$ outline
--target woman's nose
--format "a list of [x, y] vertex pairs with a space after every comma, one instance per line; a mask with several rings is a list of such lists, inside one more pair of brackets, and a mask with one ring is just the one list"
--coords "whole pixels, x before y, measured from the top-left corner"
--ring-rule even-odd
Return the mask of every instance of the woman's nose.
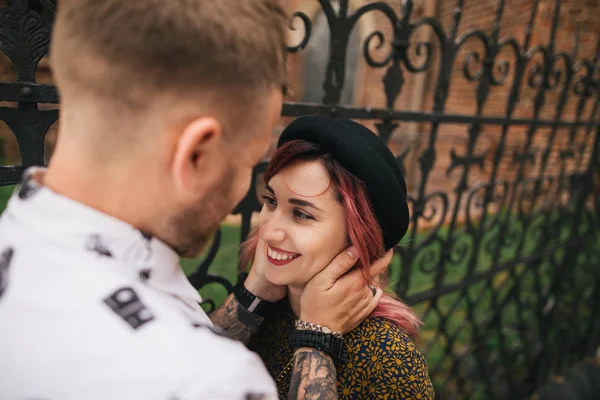
[[286, 233], [282, 227], [280, 222], [276, 216], [272, 215], [270, 218], [263, 223], [259, 230], [259, 236], [263, 241], [268, 242], [272, 242], [276, 243], [284, 241], [286, 237]]

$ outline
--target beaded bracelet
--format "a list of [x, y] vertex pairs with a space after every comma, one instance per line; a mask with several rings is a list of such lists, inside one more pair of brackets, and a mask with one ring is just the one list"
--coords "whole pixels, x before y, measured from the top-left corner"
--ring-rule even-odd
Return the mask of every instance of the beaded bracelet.
[[337, 338], [342, 338], [342, 334], [341, 331], [333, 331], [327, 327], [321, 325], [308, 322], [297, 319], [295, 322], [295, 327], [299, 330], [303, 330], [319, 332], [323, 333], [330, 334]]

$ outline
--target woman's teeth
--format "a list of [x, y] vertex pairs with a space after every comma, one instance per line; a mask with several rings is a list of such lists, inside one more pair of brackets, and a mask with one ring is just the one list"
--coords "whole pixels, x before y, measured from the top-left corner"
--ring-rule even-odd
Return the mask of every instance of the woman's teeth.
[[290, 260], [298, 257], [300, 255], [289, 255], [280, 253], [275, 251], [268, 247], [267, 251], [269, 256], [270, 257], [276, 260], [281, 260], [285, 261], [286, 260]]

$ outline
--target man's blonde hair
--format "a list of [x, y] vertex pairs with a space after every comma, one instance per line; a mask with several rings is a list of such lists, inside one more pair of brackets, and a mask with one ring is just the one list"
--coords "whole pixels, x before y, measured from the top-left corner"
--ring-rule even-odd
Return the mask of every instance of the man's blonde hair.
[[60, 0], [58, 8], [51, 49], [51, 61], [59, 91], [63, 89], [68, 92], [107, 100], [129, 111], [146, 110], [153, 98], [162, 94], [169, 94], [179, 97], [198, 98], [209, 92], [231, 100], [230, 106], [238, 99], [250, 97], [261, 91], [285, 86], [285, 15], [277, 0]]

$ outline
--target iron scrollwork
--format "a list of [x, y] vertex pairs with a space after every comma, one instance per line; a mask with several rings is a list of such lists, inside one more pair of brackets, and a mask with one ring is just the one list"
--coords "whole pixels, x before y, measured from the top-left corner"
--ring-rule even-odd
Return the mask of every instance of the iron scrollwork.
[[[510, 398], [530, 395], [551, 376], [594, 352], [600, 339], [600, 278], [597, 247], [600, 171], [600, 40], [593, 56], [581, 57], [577, 30], [571, 52], [556, 51], [561, 0], [553, 0], [552, 18], [545, 43], [535, 42], [533, 33], [540, 8], [539, 0], [533, 2], [523, 37], [502, 37], [500, 27], [505, 14], [505, 0], [499, 0], [491, 29], [473, 29], [460, 33], [465, 0], [456, 0], [446, 28], [437, 16], [417, 16], [414, 0], [402, 0], [398, 8], [385, 1], [362, 3], [354, 10], [348, 0], [318, 0], [330, 32], [325, 74], [321, 78], [324, 96], [320, 104], [285, 102], [282, 115], [288, 117], [317, 113], [372, 122], [385, 144], [403, 132], [406, 122], [422, 124], [419, 143], [406, 146], [396, 158], [405, 174], [417, 177], [407, 197], [412, 211], [411, 229], [396, 251], [394, 292], [421, 312], [429, 330], [424, 348], [437, 392], [451, 398]], [[17, 102], [17, 108], [0, 107], [0, 117], [14, 133], [21, 151], [22, 166], [0, 166], [0, 185], [17, 184], [25, 167], [44, 164], [44, 136], [59, 114], [56, 110], [38, 110], [39, 103], [59, 103], [55, 86], [35, 83], [35, 69], [48, 50], [55, 0], [14, 0], [0, 10], [0, 48], [14, 64], [17, 82], [0, 82], [0, 101]], [[366, 15], [378, 15], [382, 24], [362, 36], [360, 56], [367, 68], [382, 70], [381, 90], [385, 98], [383, 107], [339, 105], [347, 73], [349, 38]], [[431, 110], [409, 111], [397, 109], [398, 100], [411, 78], [423, 73], [432, 83]], [[224, 239], [218, 231], [206, 256], [189, 278], [197, 289], [213, 283], [229, 293], [234, 283], [210, 270]], [[255, 166], [250, 191], [233, 212], [241, 217], [240, 242], [245, 240], [251, 229], [251, 216], [261, 208], [257, 193], [265, 162]], [[453, 82], [460, 79], [471, 84], [475, 112], [453, 114], [447, 111]], [[297, 12], [291, 14], [290, 29], [304, 32], [297, 42], [289, 44], [288, 52], [301, 55], [313, 37], [313, 15]], [[464, 141], [448, 150], [440, 146], [448, 124], [462, 125]], [[502, 116], [485, 114], [494, 89], [506, 92]], [[482, 136], [493, 126], [494, 146], [482, 145]], [[435, 186], [436, 177], [451, 181], [452, 188]], [[429, 30], [430, 38], [422, 41], [416, 34], [421, 29]], [[524, 103], [525, 93], [532, 94], [530, 106]], [[212, 299], [205, 300], [210, 309], [218, 306]], [[516, 117], [526, 107], [529, 117]], [[521, 142], [510, 141], [520, 131]]]

